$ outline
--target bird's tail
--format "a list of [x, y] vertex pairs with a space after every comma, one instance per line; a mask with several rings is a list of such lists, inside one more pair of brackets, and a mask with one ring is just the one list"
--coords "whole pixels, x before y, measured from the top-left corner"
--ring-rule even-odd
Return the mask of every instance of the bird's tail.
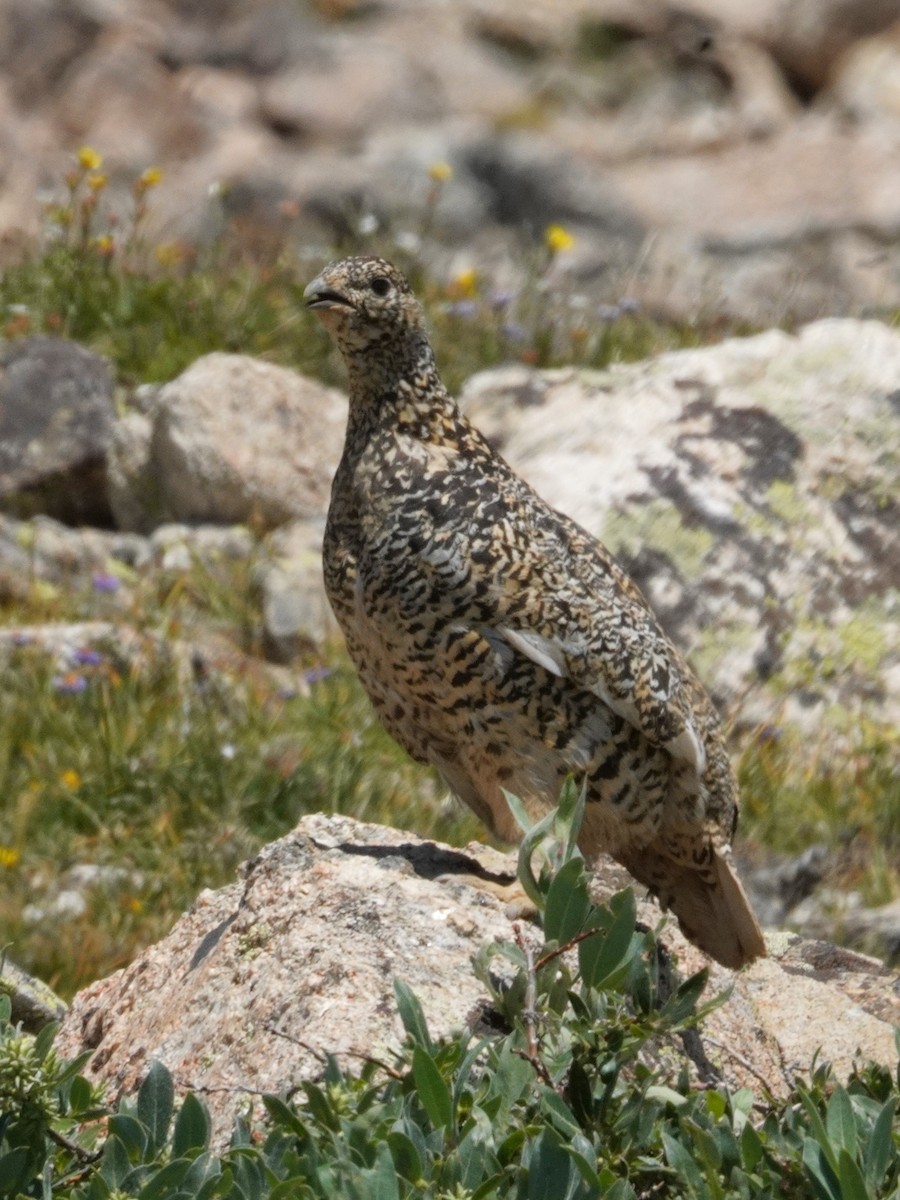
[[652, 847], [645, 847], [635, 861], [625, 863], [631, 873], [655, 892], [663, 906], [674, 912], [684, 936], [725, 967], [737, 969], [767, 954], [764, 938], [745, 892], [733, 868], [727, 849], [714, 848], [711, 862], [703, 869], [654, 855]]

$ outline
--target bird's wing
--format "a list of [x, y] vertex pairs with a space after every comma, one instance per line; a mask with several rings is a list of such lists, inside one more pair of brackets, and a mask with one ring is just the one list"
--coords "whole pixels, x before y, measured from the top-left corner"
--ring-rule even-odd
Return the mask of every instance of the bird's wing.
[[528, 571], [509, 571], [494, 583], [497, 614], [496, 630], [514, 649], [553, 674], [594, 693], [608, 708], [640, 730], [650, 743], [662, 747], [702, 777], [706, 769], [706, 751], [696, 718], [711, 719], [710, 705], [685, 661], [662, 631], [641, 593], [604, 548], [578, 525], [541, 504], [534, 536], [518, 544], [517, 557], [526, 556]]

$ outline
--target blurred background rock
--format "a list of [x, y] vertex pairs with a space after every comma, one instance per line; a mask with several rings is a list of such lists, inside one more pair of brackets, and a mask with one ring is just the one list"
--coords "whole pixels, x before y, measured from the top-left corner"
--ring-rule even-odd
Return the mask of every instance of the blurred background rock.
[[362, 231], [422, 236], [413, 218], [425, 201], [430, 163], [447, 163], [455, 173], [425, 240], [427, 257], [446, 266], [461, 256], [512, 282], [522, 272], [522, 249], [537, 244], [548, 221], [563, 221], [577, 239], [569, 267], [578, 285], [599, 298], [629, 292], [651, 310], [677, 319], [714, 314], [763, 325], [782, 320], [883, 312], [900, 304], [900, 2], [896, 0], [764, 0], [754, 5], [708, 0], [675, 5], [658, 0], [459, 0], [162, 0], [4, 0], [0, 7], [0, 232], [6, 257], [41, 230], [41, 198], [51, 201], [76, 147], [86, 143], [101, 150], [111, 191], [126, 209], [135, 176], [152, 163], [166, 171], [153, 207], [153, 234], [196, 244], [236, 222], [245, 245], [281, 245], [286, 234], [301, 244], [331, 246]]

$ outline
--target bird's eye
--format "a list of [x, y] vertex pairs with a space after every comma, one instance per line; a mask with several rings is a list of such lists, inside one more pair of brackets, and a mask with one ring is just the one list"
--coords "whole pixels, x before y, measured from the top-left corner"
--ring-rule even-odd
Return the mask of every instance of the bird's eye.
[[383, 297], [387, 295], [391, 289], [391, 283], [386, 277], [378, 276], [371, 280], [370, 286], [371, 290], [379, 297]]

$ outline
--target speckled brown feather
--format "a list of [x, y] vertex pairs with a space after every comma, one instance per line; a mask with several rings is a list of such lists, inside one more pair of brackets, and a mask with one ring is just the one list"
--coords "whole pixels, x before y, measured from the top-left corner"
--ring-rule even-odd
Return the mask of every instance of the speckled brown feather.
[[325, 586], [361, 679], [385, 727], [415, 759], [435, 765], [450, 786], [498, 836], [511, 840], [519, 836], [502, 790], [519, 795], [536, 817], [554, 803], [567, 773], [586, 780], [588, 801], [579, 845], [587, 858], [609, 852], [674, 911], [686, 936], [725, 965], [737, 967], [765, 953], [763, 938], [730, 863], [730, 843], [737, 817], [737, 788], [714, 709], [682, 657], [661, 631], [643, 596], [601, 544], [568, 518], [552, 509], [499, 457], [461, 413], [439, 380], [421, 311], [405, 279], [383, 259], [364, 257], [334, 262], [304, 293], [338, 344], [349, 372], [350, 412], [344, 452], [335, 477], [324, 545]]

